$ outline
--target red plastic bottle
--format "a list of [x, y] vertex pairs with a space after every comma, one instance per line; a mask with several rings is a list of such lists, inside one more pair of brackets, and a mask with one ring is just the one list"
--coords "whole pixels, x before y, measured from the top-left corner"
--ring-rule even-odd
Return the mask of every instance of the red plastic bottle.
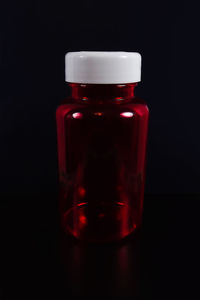
[[79, 239], [95, 242], [103, 242], [120, 240], [134, 231], [141, 223], [143, 203], [145, 172], [145, 159], [148, 123], [148, 108], [144, 101], [135, 97], [134, 92], [137, 83], [140, 79], [141, 57], [138, 53], [118, 52], [71, 52], [66, 55], [66, 81], [70, 82], [72, 90], [72, 96], [64, 101], [57, 109], [57, 128], [60, 195], [59, 202], [62, 226], [64, 230]]

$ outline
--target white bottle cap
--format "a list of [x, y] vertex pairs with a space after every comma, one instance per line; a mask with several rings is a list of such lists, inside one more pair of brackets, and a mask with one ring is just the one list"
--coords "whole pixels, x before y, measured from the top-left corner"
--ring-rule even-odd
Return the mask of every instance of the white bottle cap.
[[109, 52], [87, 51], [82, 51], [78, 52], [70, 52], [66, 54], [65, 59], [65, 81], [73, 83], [98, 84], [121, 84], [139, 82], [141, 79], [141, 55], [136, 52]]

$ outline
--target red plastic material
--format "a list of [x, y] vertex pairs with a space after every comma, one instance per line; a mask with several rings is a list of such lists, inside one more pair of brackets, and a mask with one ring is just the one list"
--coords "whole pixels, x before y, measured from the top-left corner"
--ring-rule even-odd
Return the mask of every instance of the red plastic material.
[[141, 223], [143, 205], [145, 170], [146, 145], [149, 113], [146, 105], [143, 100], [136, 98], [134, 94], [135, 83], [119, 85], [107, 84], [70, 84], [72, 88], [72, 97], [67, 99], [57, 110], [58, 161], [59, 167], [59, 182], [60, 190], [59, 203], [62, 227], [67, 232], [79, 239], [94, 242], [106, 242], [120, 240], [134, 231]]

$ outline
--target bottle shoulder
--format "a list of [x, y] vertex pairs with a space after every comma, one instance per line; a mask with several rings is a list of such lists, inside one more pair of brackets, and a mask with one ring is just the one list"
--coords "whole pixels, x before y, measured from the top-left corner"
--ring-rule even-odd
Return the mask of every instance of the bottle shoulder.
[[75, 102], [73, 98], [66, 98], [57, 108], [56, 114], [63, 117], [67, 115], [73, 115], [71, 114], [81, 113], [82, 116], [90, 114], [90, 113], [109, 114], [109, 116], [114, 116], [124, 112], [131, 112], [135, 114], [140, 116], [149, 114], [149, 110], [147, 105], [145, 101], [143, 99], [134, 97], [131, 100], [112, 103], [106, 103], [106, 102], [101, 104], [97, 103], [93, 103]]

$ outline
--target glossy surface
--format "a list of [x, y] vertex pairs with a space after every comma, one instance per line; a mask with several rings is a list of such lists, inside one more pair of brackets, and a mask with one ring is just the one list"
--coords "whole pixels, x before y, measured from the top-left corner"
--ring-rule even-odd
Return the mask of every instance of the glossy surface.
[[1, 286], [1, 299], [52, 299], [52, 294], [55, 300], [89, 299], [94, 300], [110, 299], [114, 300], [155, 299], [174, 299], [173, 294], [176, 299], [183, 299], [187, 293], [189, 299], [196, 299], [199, 292], [199, 279], [197, 275], [199, 258], [199, 233], [200, 223], [199, 212], [200, 194], [162, 194], [144, 195], [144, 210], [142, 226], [135, 234], [117, 243], [98, 245], [77, 241], [65, 235], [60, 229], [57, 216], [56, 185], [50, 185], [43, 193], [34, 191], [23, 197], [16, 194], [16, 190], [12, 190], [13, 196], [8, 197], [1, 193], [1, 199], [6, 205], [2, 211], [1, 260], [1, 271], [2, 275]]
[[119, 240], [132, 232], [140, 225], [142, 216], [145, 170], [145, 159], [148, 119], [148, 108], [144, 102], [134, 97], [135, 84], [121, 85], [84, 85], [72, 84], [72, 99], [67, 99], [65, 103], [58, 107], [57, 115], [58, 148], [60, 195], [59, 201], [62, 224], [65, 230], [77, 238], [97, 242]]

